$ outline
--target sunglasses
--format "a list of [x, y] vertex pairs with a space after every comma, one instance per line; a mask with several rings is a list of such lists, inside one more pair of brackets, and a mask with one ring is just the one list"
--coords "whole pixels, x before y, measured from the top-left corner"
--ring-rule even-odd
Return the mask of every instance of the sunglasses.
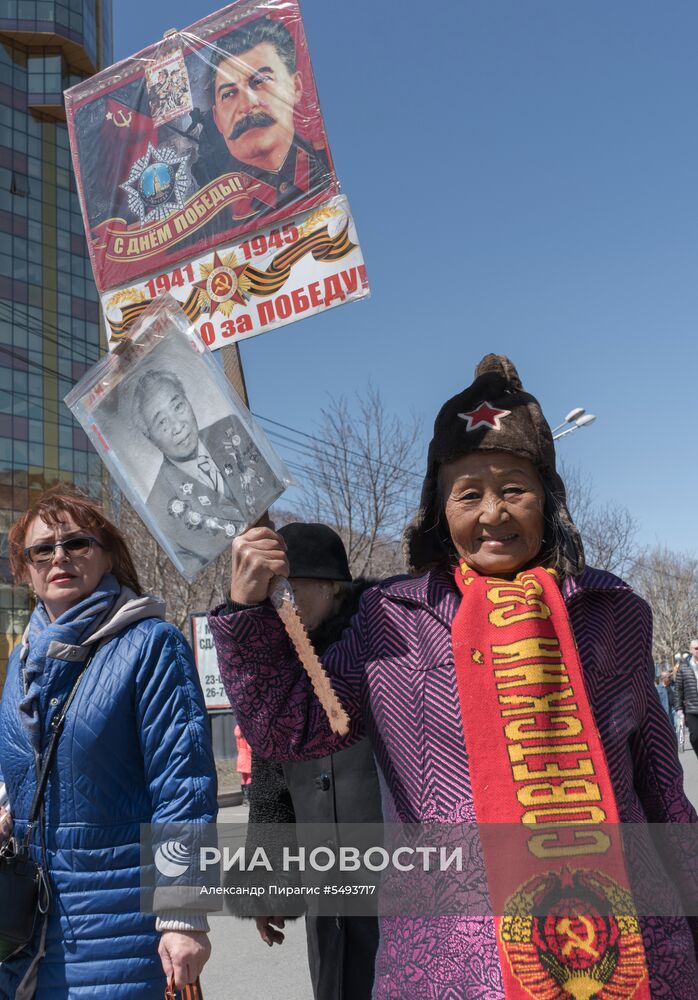
[[40, 543], [24, 548], [24, 556], [33, 564], [43, 564], [52, 561], [55, 551], [58, 547], [62, 548], [64, 554], [73, 557], [85, 556], [90, 552], [93, 546], [103, 547], [98, 540], [90, 536], [78, 536], [53, 543]]

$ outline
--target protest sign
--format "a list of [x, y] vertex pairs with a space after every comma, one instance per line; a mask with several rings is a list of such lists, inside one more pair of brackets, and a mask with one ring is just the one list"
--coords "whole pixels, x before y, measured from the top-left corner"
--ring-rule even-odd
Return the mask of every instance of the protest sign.
[[241, 236], [282, 221], [327, 201], [339, 192], [317, 94], [297, 0], [241, 0], [65, 91], [66, 112], [79, 194], [95, 279], [100, 292], [173, 270], [183, 261], [192, 261], [220, 246], [241, 241]]
[[346, 196], [339, 195], [326, 205], [295, 217], [288, 223], [264, 230], [238, 244], [223, 246], [184, 265], [128, 287], [103, 293], [102, 300], [111, 349], [128, 335], [134, 323], [158, 296], [169, 293], [176, 297], [208, 347], [213, 350], [276, 328], [369, 294], [366, 271]]

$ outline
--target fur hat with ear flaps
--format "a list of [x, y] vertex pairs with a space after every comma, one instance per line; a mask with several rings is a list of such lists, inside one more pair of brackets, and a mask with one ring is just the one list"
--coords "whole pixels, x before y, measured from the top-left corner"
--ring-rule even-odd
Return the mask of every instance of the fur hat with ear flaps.
[[581, 539], [567, 508], [565, 487], [556, 470], [555, 451], [551, 430], [536, 399], [524, 391], [515, 367], [506, 356], [489, 354], [476, 367], [474, 383], [444, 404], [435, 421], [433, 438], [428, 449], [427, 471], [422, 490], [420, 508], [415, 519], [405, 532], [403, 539], [404, 554], [410, 572], [420, 573], [437, 566], [447, 566], [453, 559], [448, 540], [439, 496], [438, 475], [440, 466], [473, 451], [501, 451], [521, 456], [531, 461], [539, 473], [546, 495], [544, 554], [564, 577], [578, 575], [584, 567], [584, 555]]

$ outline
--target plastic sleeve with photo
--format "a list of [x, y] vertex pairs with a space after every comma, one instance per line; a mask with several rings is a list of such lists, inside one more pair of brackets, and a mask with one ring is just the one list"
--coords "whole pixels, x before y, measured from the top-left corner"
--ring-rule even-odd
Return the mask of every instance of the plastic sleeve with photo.
[[293, 481], [288, 470], [177, 302], [168, 294], [154, 301], [142, 315], [128, 340], [92, 367], [64, 400], [84, 429], [112, 477], [180, 573], [189, 581], [223, 552], [234, 538], [256, 522]]

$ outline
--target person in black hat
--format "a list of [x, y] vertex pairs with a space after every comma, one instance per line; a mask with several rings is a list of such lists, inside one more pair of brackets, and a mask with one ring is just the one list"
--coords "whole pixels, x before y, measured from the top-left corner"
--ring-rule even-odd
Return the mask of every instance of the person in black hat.
[[[523, 864], [510, 863], [511, 893], [501, 920], [473, 910], [466, 883], [464, 898], [454, 895], [460, 884], [451, 871], [420, 880], [414, 908], [381, 918], [373, 1000], [422, 1000], [425, 996], [498, 1000], [528, 992], [555, 997], [593, 989], [595, 995], [670, 996], [698, 1000], [697, 919], [654, 915], [616, 922], [609, 894], [627, 890], [595, 876], [602, 861], [585, 846], [564, 839], [573, 823], [697, 824], [698, 816], [685, 794], [675, 738], [648, 671], [652, 653], [651, 608], [617, 576], [585, 566], [583, 547], [567, 507], [564, 486], [557, 472], [552, 432], [536, 399], [524, 390], [514, 365], [504, 356], [488, 355], [478, 364], [473, 383], [444, 404], [436, 418], [419, 512], [403, 538], [411, 576], [384, 581], [366, 591], [349, 630], [323, 655], [323, 666], [350, 721], [348, 735], [334, 733], [271, 603], [266, 600], [273, 576], [288, 573], [285, 539], [266, 528], [255, 528], [234, 542], [231, 602], [209, 616], [224, 685], [254, 751], [269, 757], [298, 760], [337, 750], [367, 733], [381, 774], [383, 815], [388, 824], [505, 824], [530, 838]], [[657, 900], [667, 891], [673, 902], [650, 913], [698, 913], [698, 868], [687, 861], [675, 885], [663, 876], [652, 888]], [[603, 941], [594, 918], [549, 920], [535, 908], [544, 884], [544, 904], [556, 899], [578, 915], [582, 896], [608, 917]], [[593, 970], [574, 941], [593, 942]], [[547, 868], [528, 881], [533, 858], [544, 858]], [[584, 926], [591, 936], [583, 940], [573, 928]], [[440, 908], [447, 892], [452, 910]]]
[[[253, 753], [249, 821], [251, 830], [263, 823], [303, 824], [380, 823], [382, 819], [379, 788], [374, 758], [369, 740], [363, 739], [347, 749], [307, 762], [274, 763]], [[279, 534], [285, 543], [295, 601], [317, 652], [321, 655], [330, 644], [338, 639], [358, 609], [359, 599], [370, 582], [359, 578], [352, 582], [345, 546], [337, 532], [322, 523], [293, 523], [280, 527]], [[306, 916], [309, 967], [315, 1000], [370, 1000], [374, 976], [374, 964], [378, 941], [378, 919], [370, 916]], [[283, 943], [284, 918], [260, 916], [255, 919], [262, 940], [270, 946]], [[247, 850], [250, 855], [258, 845], [248, 834]]]

